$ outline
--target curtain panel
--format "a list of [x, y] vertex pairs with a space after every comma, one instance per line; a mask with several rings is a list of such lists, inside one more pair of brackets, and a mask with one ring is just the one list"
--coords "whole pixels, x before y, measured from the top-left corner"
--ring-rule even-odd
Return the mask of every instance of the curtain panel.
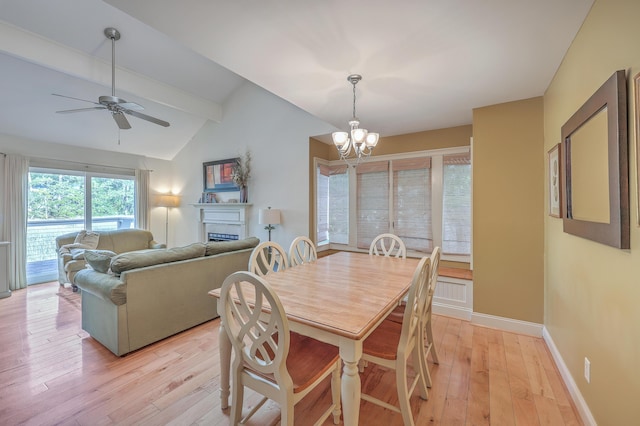
[[28, 159], [19, 155], [7, 154], [4, 160], [4, 199], [2, 215], [2, 230], [3, 240], [10, 242], [9, 272], [9, 290], [15, 290], [26, 288], [27, 284], [26, 273], [26, 266], [27, 260], [26, 256], [27, 208], [28, 181], [29, 165]]

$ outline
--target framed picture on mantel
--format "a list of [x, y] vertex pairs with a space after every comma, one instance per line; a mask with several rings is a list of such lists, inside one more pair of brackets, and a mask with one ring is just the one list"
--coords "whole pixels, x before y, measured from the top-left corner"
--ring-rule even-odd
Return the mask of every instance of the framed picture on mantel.
[[231, 176], [233, 168], [237, 165], [238, 159], [236, 158], [213, 161], [203, 163], [203, 192], [219, 192], [238, 191], [239, 189], [234, 183]]

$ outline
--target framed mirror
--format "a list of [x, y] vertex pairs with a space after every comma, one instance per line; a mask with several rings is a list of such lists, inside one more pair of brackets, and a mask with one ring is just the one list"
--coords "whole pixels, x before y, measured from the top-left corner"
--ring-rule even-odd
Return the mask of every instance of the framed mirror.
[[561, 132], [562, 136], [561, 155], [563, 165], [561, 173], [564, 194], [561, 213], [564, 232], [623, 249], [628, 249], [630, 245], [629, 220], [628, 148], [627, 127], [627, 91], [625, 71], [621, 70], [612, 75], [562, 127]]

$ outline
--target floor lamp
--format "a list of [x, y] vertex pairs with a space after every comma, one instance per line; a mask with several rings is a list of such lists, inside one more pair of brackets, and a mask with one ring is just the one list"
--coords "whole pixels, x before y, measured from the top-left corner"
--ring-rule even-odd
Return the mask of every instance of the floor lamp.
[[268, 224], [264, 229], [268, 230], [268, 238], [271, 242], [271, 231], [276, 228], [272, 225], [280, 224], [280, 209], [272, 209], [270, 206], [266, 209], [259, 209], [259, 224]]
[[169, 216], [169, 212], [170, 208], [180, 207], [180, 198], [178, 195], [168, 194], [163, 194], [161, 195], [157, 195], [154, 203], [156, 207], [163, 207], [166, 209], [165, 230], [165, 242], [168, 247], [168, 236]]

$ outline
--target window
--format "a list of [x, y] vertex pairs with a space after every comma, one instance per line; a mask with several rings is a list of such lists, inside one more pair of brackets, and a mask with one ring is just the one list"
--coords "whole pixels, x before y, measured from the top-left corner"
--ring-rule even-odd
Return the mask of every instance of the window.
[[317, 201], [316, 205], [317, 215], [317, 240], [318, 244], [329, 243], [348, 244], [349, 240], [349, 178], [346, 165], [321, 165], [317, 167]]
[[[382, 233], [391, 232], [401, 237], [410, 252], [430, 253], [435, 246], [441, 246], [444, 254], [452, 260], [469, 261], [471, 250], [471, 163], [468, 148], [464, 147], [399, 155], [382, 156], [353, 168], [348, 169], [338, 161], [330, 162], [317, 159], [316, 202], [318, 241], [331, 244], [340, 244], [348, 247], [367, 250], [374, 237]], [[337, 167], [342, 167], [341, 173], [330, 172]], [[350, 211], [354, 212], [353, 223], [349, 221]]]
[[28, 210], [27, 225], [27, 280], [29, 284], [57, 279], [57, 256], [54, 239], [59, 235], [83, 229], [102, 231], [134, 227], [134, 177], [125, 175], [112, 175], [71, 170], [51, 169], [32, 167], [29, 174]]
[[449, 254], [469, 254], [471, 250], [471, 167], [470, 156], [466, 155], [452, 155], [444, 156], [443, 183], [443, 233], [442, 252]]

